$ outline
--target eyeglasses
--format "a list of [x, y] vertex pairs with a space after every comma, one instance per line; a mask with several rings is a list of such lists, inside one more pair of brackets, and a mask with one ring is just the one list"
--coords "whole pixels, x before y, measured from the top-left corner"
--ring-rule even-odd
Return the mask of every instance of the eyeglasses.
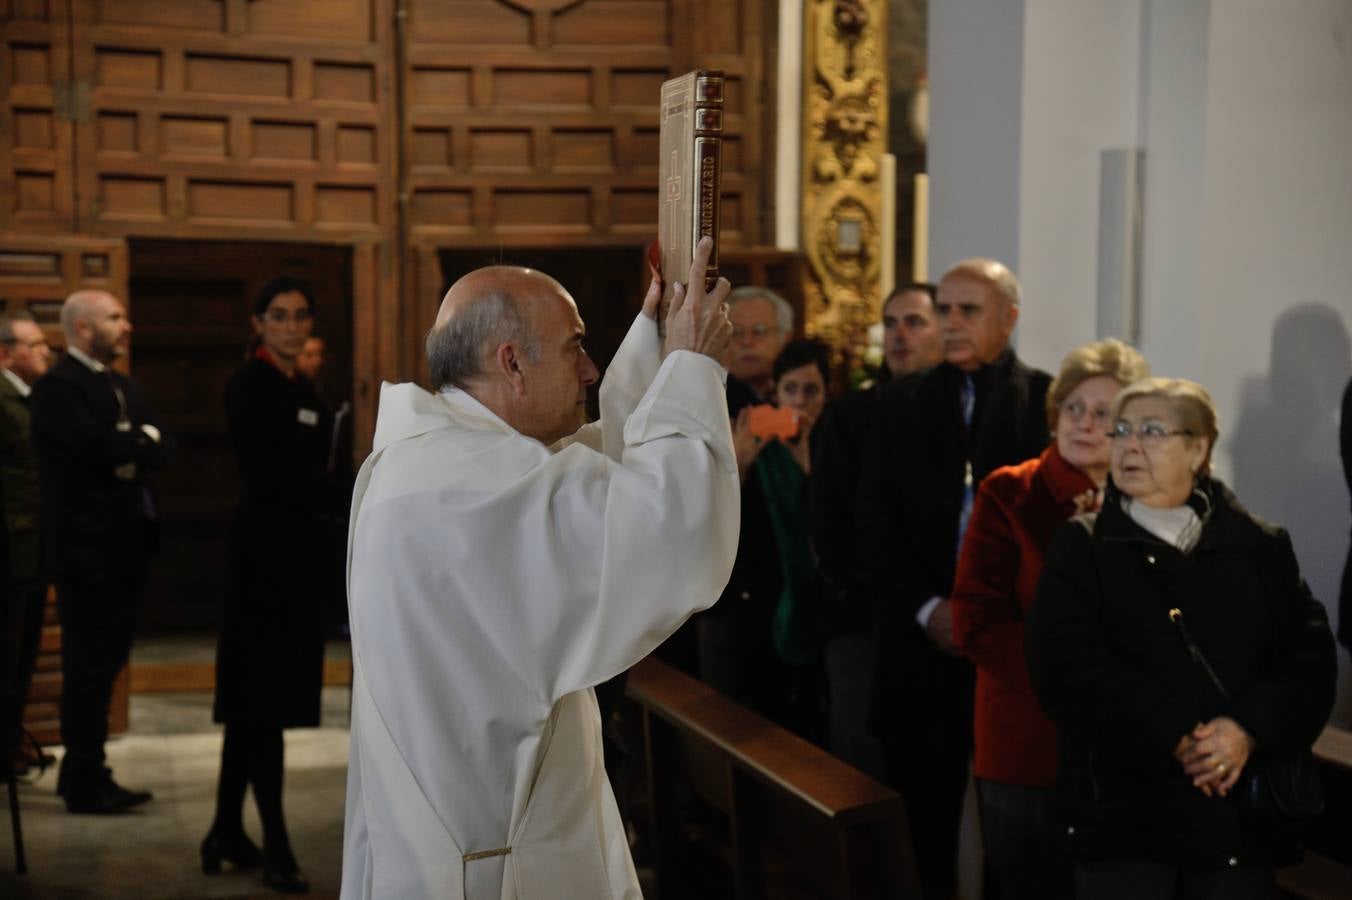
[[1162, 423], [1151, 421], [1145, 422], [1133, 428], [1131, 424], [1124, 420], [1118, 420], [1106, 435], [1114, 441], [1123, 441], [1134, 435], [1146, 446], [1159, 446], [1165, 439], [1176, 436], [1193, 436], [1193, 432], [1186, 429], [1172, 429]]
[[312, 320], [312, 315], [308, 309], [299, 309], [291, 313], [283, 309], [268, 309], [263, 316], [270, 322], [277, 324], [284, 324], [288, 322], [294, 322], [298, 324], [303, 324]]
[[748, 336], [758, 339], [762, 339], [773, 332], [772, 327], [764, 324], [758, 324], [747, 327], [734, 326], [732, 333], [733, 340]]
[[1096, 407], [1091, 410], [1082, 401], [1073, 401], [1066, 403], [1062, 403], [1059, 408], [1061, 413], [1076, 422], [1083, 420], [1086, 415], [1091, 416], [1094, 423], [1105, 427], [1111, 420], [1111, 411], [1109, 407]]

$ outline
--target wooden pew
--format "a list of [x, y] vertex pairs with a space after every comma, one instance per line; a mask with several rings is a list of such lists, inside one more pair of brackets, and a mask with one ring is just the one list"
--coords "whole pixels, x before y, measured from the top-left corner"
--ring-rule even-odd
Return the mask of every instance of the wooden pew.
[[[1313, 824], [1309, 838], [1314, 849], [1307, 848], [1303, 862], [1298, 865], [1278, 871], [1278, 885], [1290, 896], [1307, 900], [1343, 900], [1352, 896], [1352, 846], [1347, 839], [1352, 833], [1352, 808], [1348, 808], [1348, 801], [1352, 799], [1352, 731], [1331, 725], [1326, 727], [1314, 745], [1314, 755], [1320, 766], [1323, 777], [1328, 807], [1324, 815]], [[1338, 859], [1323, 854], [1319, 850], [1340, 854]]]
[[656, 659], [647, 659], [630, 671], [627, 694], [641, 709], [646, 769], [651, 795], [651, 838], [660, 900], [679, 898], [687, 873], [677, 782], [726, 817], [725, 841], [714, 840], [713, 853], [732, 870], [728, 894], [742, 900], [767, 897], [898, 898], [919, 896], [902, 799], [898, 794], [825, 752]]

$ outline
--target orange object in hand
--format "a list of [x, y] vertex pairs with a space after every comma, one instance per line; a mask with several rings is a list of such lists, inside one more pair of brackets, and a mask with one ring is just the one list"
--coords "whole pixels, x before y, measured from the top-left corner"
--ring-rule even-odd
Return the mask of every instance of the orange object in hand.
[[792, 440], [798, 436], [798, 415], [793, 409], [780, 408], [769, 405], [758, 405], [751, 408], [749, 418], [749, 428], [752, 435], [764, 439], [777, 438], [784, 441]]

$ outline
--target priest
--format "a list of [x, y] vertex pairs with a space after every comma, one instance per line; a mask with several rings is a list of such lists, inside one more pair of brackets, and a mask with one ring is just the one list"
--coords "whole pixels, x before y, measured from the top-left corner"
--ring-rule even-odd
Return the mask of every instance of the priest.
[[639, 898], [638, 882], [602, 761], [601, 729], [593, 687], [633, 665], [696, 611], [713, 603], [729, 577], [738, 534], [738, 479], [723, 391], [726, 372], [717, 361], [730, 342], [726, 279], [706, 294], [703, 278], [712, 246], [703, 241], [683, 289], [675, 289], [662, 339], [656, 324], [659, 291], [654, 285], [600, 387], [601, 421], [584, 425], [586, 389], [598, 376], [582, 345], [585, 328], [569, 292], [542, 272], [499, 266], [471, 271], [448, 290], [426, 344], [435, 395], [408, 384], [383, 386], [373, 451], [356, 479], [349, 545], [349, 594], [354, 672], [342, 898]]

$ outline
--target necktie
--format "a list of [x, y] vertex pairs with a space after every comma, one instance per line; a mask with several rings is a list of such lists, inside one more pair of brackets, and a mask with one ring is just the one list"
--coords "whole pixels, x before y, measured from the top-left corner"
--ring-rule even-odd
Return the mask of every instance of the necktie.
[[965, 461], [964, 486], [963, 500], [959, 518], [956, 548], [960, 552], [961, 547], [972, 509], [974, 493], [974, 482], [970, 457], [970, 432], [975, 402], [975, 389], [971, 374], [965, 374], [960, 390], [960, 397], [964, 427], [969, 433], [967, 444], [969, 448], [968, 457]]

